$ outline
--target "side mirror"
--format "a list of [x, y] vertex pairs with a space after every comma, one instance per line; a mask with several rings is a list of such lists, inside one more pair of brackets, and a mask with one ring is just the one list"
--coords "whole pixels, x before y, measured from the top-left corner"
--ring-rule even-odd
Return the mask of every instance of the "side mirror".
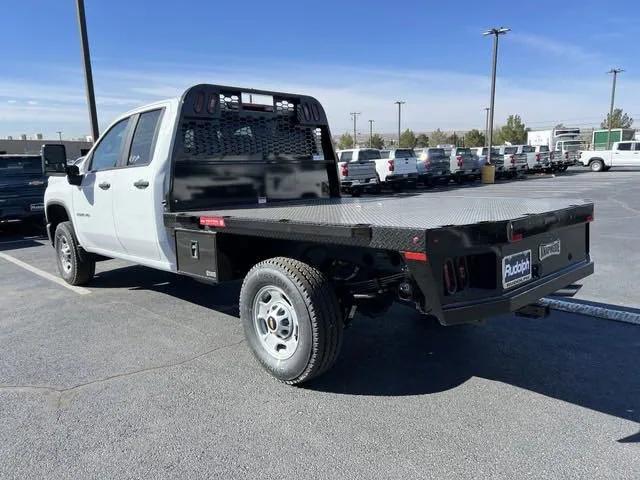
[[52, 176], [67, 176], [67, 166], [66, 149], [64, 145], [54, 144], [46, 144], [41, 147], [41, 154], [43, 169], [45, 175]]

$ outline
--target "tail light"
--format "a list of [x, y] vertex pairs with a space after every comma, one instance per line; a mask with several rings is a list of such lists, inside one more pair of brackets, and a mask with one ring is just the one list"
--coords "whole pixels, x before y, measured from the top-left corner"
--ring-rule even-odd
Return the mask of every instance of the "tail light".
[[463, 166], [463, 157], [461, 155], [457, 155], [456, 157], [458, 166], [461, 167]]
[[348, 166], [346, 163], [341, 165], [341, 174], [343, 177], [347, 177], [349, 173]]
[[566, 151], [564, 155], [565, 159], [568, 159], [569, 157], [568, 151], [567, 153]]
[[425, 160], [424, 163], [425, 168], [429, 169], [427, 168], [429, 168], [431, 164], [429, 160]]
[[511, 155], [510, 158], [511, 164], [514, 164], [514, 166], [516, 162], [515, 158], [515, 155]]
[[540, 162], [541, 161], [541, 157], [540, 153], [536, 153], [535, 160], [536, 158], [536, 162]]
[[390, 172], [394, 172], [395, 168], [395, 164], [394, 160], [388, 160], [388, 169]]

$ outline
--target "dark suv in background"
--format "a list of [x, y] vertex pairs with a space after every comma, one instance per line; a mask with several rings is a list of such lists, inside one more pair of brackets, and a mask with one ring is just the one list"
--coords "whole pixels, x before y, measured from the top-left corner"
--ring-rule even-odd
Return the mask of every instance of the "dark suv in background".
[[41, 157], [37, 155], [5, 154], [0, 156], [0, 222], [19, 220], [38, 222], [43, 222], [44, 216], [43, 202], [45, 189], [47, 185], [47, 178], [43, 172]]

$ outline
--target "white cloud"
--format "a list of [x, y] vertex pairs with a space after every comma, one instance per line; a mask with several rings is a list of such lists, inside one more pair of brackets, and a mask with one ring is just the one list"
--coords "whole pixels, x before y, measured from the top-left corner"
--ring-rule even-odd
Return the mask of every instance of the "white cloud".
[[[487, 76], [440, 70], [392, 69], [304, 64], [279, 64], [274, 69], [263, 63], [246, 62], [253, 67], [203, 69], [196, 65], [149, 65], [130, 70], [99, 69], [95, 70], [98, 111], [103, 129], [117, 115], [135, 106], [160, 99], [179, 95], [191, 84], [206, 82], [308, 94], [317, 97], [325, 107], [334, 135], [351, 129], [350, 111], [361, 111], [360, 130], [366, 132], [368, 119], [374, 119], [376, 131], [390, 133], [397, 130], [397, 108], [393, 101], [401, 99], [407, 102], [403, 109], [403, 126], [419, 131], [429, 131], [435, 128], [465, 130], [472, 128], [484, 128], [484, 108], [488, 103], [489, 84]], [[610, 80], [606, 75], [592, 79], [565, 77], [561, 83], [555, 78], [504, 75], [499, 77], [496, 106], [496, 122], [502, 121], [508, 114], [519, 113], [527, 124], [540, 127], [562, 122], [596, 124], [607, 110]], [[79, 136], [89, 131], [84, 85], [78, 76], [60, 75], [58, 81], [24, 82], [5, 78], [0, 81], [0, 95], [21, 102], [0, 104], [0, 136], [28, 131], [52, 133], [62, 128], [71, 136]], [[631, 113], [640, 112], [640, 84], [627, 76], [619, 85], [617, 104]], [[564, 50], [545, 44], [545, 48], [555, 49], [559, 56], [572, 51]]]
[[532, 34], [514, 33], [510, 35], [509, 39], [526, 46], [542, 55], [550, 54], [566, 60], [589, 63], [596, 63], [602, 60], [602, 56], [592, 50], [588, 50], [574, 44], [563, 42]]

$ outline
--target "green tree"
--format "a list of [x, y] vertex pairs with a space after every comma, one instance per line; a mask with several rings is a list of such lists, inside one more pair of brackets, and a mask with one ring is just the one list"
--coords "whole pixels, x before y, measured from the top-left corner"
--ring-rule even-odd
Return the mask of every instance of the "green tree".
[[485, 145], [485, 135], [477, 129], [473, 129], [465, 134], [464, 139], [465, 147], [481, 147]]
[[438, 128], [437, 130], [431, 133], [430, 138], [430, 142], [429, 142], [431, 146], [436, 146], [440, 144], [444, 144], [447, 143], [448, 136], [447, 134], [443, 132]]
[[416, 147], [424, 148], [429, 146], [429, 137], [423, 133], [422, 133], [417, 136], [416, 141]]
[[413, 131], [407, 128], [401, 135], [399, 141], [399, 148], [414, 148], [416, 144], [417, 140], [415, 135]]
[[499, 137], [500, 143], [508, 142], [512, 144], [526, 144], [527, 130], [519, 115], [509, 115], [506, 124], [499, 129]]
[[460, 137], [454, 130], [451, 135], [447, 136], [445, 142], [443, 143], [457, 146], [460, 142]]
[[372, 135], [371, 140], [371, 147], [373, 148], [380, 149], [384, 148], [384, 139], [378, 134], [376, 133]]
[[[630, 128], [632, 125], [634, 120], [628, 114], [624, 113], [621, 108], [614, 109], [611, 124], [611, 128]], [[601, 123], [601, 129], [609, 129], [609, 113], [605, 118]]]
[[353, 148], [354, 142], [353, 143], [353, 138], [349, 133], [345, 133], [340, 136], [338, 143], [338, 149], [342, 150], [343, 149], [348, 149]]

